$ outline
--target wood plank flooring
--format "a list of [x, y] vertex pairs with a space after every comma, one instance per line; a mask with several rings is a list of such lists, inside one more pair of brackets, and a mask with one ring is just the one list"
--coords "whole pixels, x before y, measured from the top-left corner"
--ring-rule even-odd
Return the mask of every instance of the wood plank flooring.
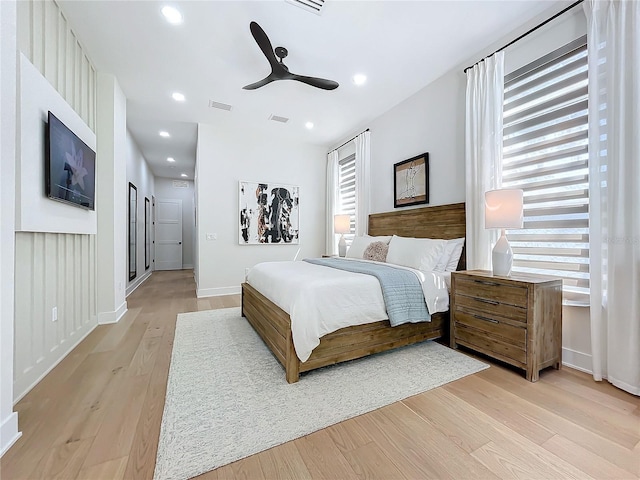
[[[640, 479], [640, 399], [604, 383], [594, 382], [590, 376], [567, 368], [543, 371], [539, 383], [526, 382], [522, 373], [492, 362], [490, 369], [333, 426], [197, 477], [204, 479], [414, 479], [435, 478], [474, 479], [517, 478]], [[192, 271], [156, 272], [127, 299], [129, 311], [118, 324], [97, 327], [78, 347], [16, 405], [22, 436], [0, 461], [0, 479], [152, 479], [154, 468], [177, 313], [239, 306], [240, 296], [196, 299]]]

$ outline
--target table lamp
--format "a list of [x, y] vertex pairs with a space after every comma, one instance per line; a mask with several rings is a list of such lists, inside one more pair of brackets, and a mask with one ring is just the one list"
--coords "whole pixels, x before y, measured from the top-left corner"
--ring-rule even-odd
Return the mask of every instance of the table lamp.
[[341, 235], [338, 245], [339, 249], [339, 257], [345, 257], [347, 248], [346, 242], [344, 238], [344, 233], [350, 233], [350, 214], [339, 214], [334, 216], [334, 232]]
[[523, 190], [519, 189], [499, 189], [485, 192], [485, 228], [501, 228], [501, 235], [493, 249], [492, 254], [492, 260], [493, 274], [500, 276], [509, 276], [511, 272], [513, 257], [513, 253], [505, 234], [505, 229], [510, 228], [522, 228], [523, 224]]

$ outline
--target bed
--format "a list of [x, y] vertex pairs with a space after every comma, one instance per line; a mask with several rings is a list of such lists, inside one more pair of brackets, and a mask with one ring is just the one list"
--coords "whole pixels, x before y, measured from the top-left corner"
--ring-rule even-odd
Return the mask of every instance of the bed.
[[[250, 323], [285, 369], [287, 383], [298, 382], [300, 373], [431, 339], [447, 337], [449, 329], [449, 312], [432, 314], [431, 322], [409, 323], [394, 327], [386, 320], [343, 328], [322, 337], [319, 344], [305, 362], [301, 362], [296, 354], [291, 331], [291, 320], [288, 313], [267, 298], [246, 281], [242, 286], [242, 314]], [[403, 237], [454, 239], [466, 236], [465, 203], [444, 205], [370, 215], [368, 228], [370, 236], [382, 236], [397, 235]], [[465, 253], [463, 250], [456, 270], [465, 270]]]

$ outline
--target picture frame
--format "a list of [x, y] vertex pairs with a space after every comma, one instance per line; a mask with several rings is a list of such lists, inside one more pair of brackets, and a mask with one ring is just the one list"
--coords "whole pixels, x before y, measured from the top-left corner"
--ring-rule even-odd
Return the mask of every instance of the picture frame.
[[426, 152], [421, 154], [394, 164], [394, 172], [393, 176], [394, 186], [394, 208], [402, 207], [421, 204], [427, 204], [429, 201], [429, 154]]

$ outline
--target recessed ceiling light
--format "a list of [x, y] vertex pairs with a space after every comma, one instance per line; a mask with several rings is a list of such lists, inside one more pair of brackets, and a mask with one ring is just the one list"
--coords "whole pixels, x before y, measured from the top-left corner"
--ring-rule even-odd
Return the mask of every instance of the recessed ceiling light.
[[181, 177], [188, 177], [188, 175], [184, 173], [183, 174], [182, 172]]
[[185, 96], [181, 93], [177, 92], [175, 92], [172, 94], [172, 98], [176, 101], [177, 101], [181, 102], [185, 100]]
[[170, 137], [170, 134], [166, 131], [161, 131], [160, 130], [159, 135], [162, 137], [166, 138]]
[[308, 129], [313, 129], [314, 125], [314, 123], [312, 122], [306, 122], [305, 127]]
[[171, 163], [175, 162], [175, 159], [173, 157], [169, 157], [168, 156], [167, 161]]
[[180, 11], [173, 7], [169, 6], [166, 6], [161, 9], [163, 15], [170, 24], [177, 25], [183, 23], [183, 16]]
[[362, 74], [357, 74], [353, 76], [353, 83], [358, 86], [360, 86], [366, 83], [367, 78], [366, 75]]

